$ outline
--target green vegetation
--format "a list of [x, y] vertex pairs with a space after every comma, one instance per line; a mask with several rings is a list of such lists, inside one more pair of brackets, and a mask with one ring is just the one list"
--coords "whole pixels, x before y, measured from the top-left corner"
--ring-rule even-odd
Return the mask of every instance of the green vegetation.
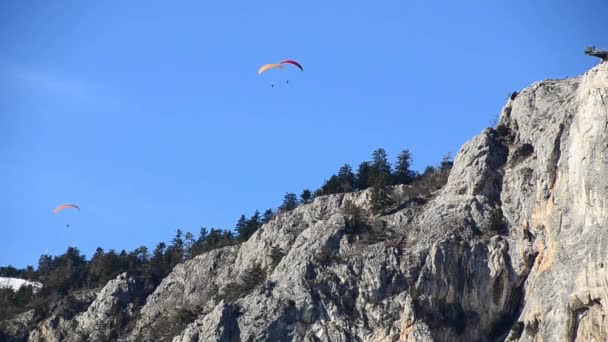
[[489, 215], [487, 221], [487, 227], [490, 232], [497, 233], [503, 233], [507, 228], [506, 222], [505, 222], [503, 214], [501, 207], [500, 206], [490, 209]]
[[521, 321], [517, 321], [513, 326], [511, 330], [510, 337], [509, 335], [508, 341], [518, 341], [521, 336], [523, 332], [524, 328], [524, 323]]
[[285, 194], [282, 205], [278, 208], [280, 212], [285, 212], [290, 211], [296, 208], [299, 204], [298, 199], [296, 194], [289, 192]]
[[265, 279], [265, 273], [263, 269], [258, 265], [254, 265], [252, 268], [246, 271], [236, 280], [226, 285], [220, 297], [224, 299], [227, 303], [232, 303], [238, 299], [245, 296], [251, 292], [255, 287], [262, 283]]

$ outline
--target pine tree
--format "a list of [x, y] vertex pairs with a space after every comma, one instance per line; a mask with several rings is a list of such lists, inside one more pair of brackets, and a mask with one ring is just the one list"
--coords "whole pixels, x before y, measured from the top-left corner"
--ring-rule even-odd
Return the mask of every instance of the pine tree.
[[49, 278], [51, 273], [55, 267], [52, 256], [48, 254], [44, 254], [39, 258], [38, 265], [38, 280], [42, 282], [42, 283], [46, 283], [46, 280]]
[[372, 166], [378, 175], [384, 173], [390, 176], [391, 174], [391, 166], [388, 160], [387, 153], [383, 148], [379, 148], [373, 152], [372, 157]]
[[312, 194], [310, 190], [308, 189], [304, 189], [300, 195], [301, 203], [306, 204], [312, 202]]
[[236, 224], [235, 229], [236, 232], [239, 237], [245, 235], [245, 233], [247, 229], [247, 219], [245, 215], [243, 214], [242, 214]]
[[391, 174], [391, 167], [388, 161], [387, 155], [385, 149], [379, 148], [373, 152], [372, 157], [372, 161], [371, 166], [369, 172], [368, 183], [367, 181], [368, 186], [373, 186], [377, 183], [377, 179], [386, 175], [390, 178]]
[[200, 227], [199, 237], [196, 240], [193, 244], [191, 251], [191, 257], [193, 257], [201, 254], [204, 253], [204, 252], [206, 241], [208, 237], [208, 232], [206, 227]]
[[52, 288], [57, 293], [61, 295], [67, 294], [70, 290], [75, 289], [82, 288], [86, 281], [86, 260], [84, 256], [80, 254], [79, 248], [72, 247], [68, 247], [67, 251], [62, 255], [58, 256], [53, 259], [54, 268], [51, 272], [45, 284]]
[[16, 268], [10, 265], [5, 267], [0, 267], [0, 276], [5, 277], [20, 278], [21, 276], [21, 271]]
[[262, 219], [258, 210], [257, 209], [250, 219], [242, 221], [244, 215], [240, 218], [237, 224], [237, 228], [238, 238], [241, 241], [245, 241], [252, 235], [261, 227], [262, 223]]
[[159, 242], [156, 246], [152, 254], [149, 265], [149, 272], [151, 280], [150, 283], [150, 287], [155, 287], [165, 276], [168, 272], [168, 267], [165, 261], [166, 244], [163, 242]]
[[208, 236], [208, 232], [206, 227], [200, 227], [199, 236], [197, 239], [197, 242], [201, 242], [201, 243], [205, 241], [206, 240]]
[[283, 202], [280, 208], [283, 212], [289, 211], [294, 209], [297, 207], [298, 203], [297, 195], [293, 193], [286, 193], [284, 197]]
[[390, 196], [390, 180], [389, 175], [385, 173], [381, 173], [376, 177], [375, 182], [372, 187], [371, 199], [372, 209], [373, 213], [380, 213], [384, 212], [387, 208], [393, 205], [393, 201]]
[[195, 242], [194, 236], [191, 232], [186, 232], [185, 236], [184, 251], [184, 259], [187, 260], [191, 259], [193, 257], [192, 253]]
[[274, 217], [274, 213], [272, 209], [267, 209], [264, 213], [262, 219], [262, 223], [267, 223]]
[[437, 190], [447, 183], [451, 170], [453, 166], [453, 161], [450, 152], [443, 157], [439, 167], [438, 166], [437, 171], [433, 180], [433, 185]]
[[354, 190], [355, 179], [355, 175], [353, 174], [351, 166], [345, 163], [339, 170], [337, 178], [338, 178], [340, 192], [342, 193], [349, 192]]
[[252, 216], [250, 218], [247, 223], [249, 227], [254, 229], [254, 231], [258, 229], [261, 225], [262, 224], [261, 217], [259, 210], [256, 210]]
[[148, 247], [144, 246], [140, 246], [133, 251], [133, 253], [141, 264], [144, 264], [149, 262], [149, 260]]
[[410, 151], [406, 149], [399, 154], [397, 160], [395, 171], [393, 175], [393, 180], [394, 178], [393, 184], [410, 184], [413, 180], [414, 176], [414, 172], [410, 170], [411, 162], [411, 155]]
[[212, 250], [219, 247], [220, 244], [222, 239], [222, 231], [218, 229], [214, 228], [211, 228], [211, 229], [208, 236], [207, 241], [208, 246], [205, 251]]
[[110, 280], [114, 278], [120, 272], [116, 271], [120, 268], [120, 259], [118, 254], [112, 249], [103, 256], [102, 267], [100, 274], [100, 280], [99, 278], [100, 285], [104, 285]]
[[173, 240], [172, 241], [172, 247], [175, 247], [179, 249], [182, 249], [184, 244], [183, 239], [182, 240], [183, 232], [180, 230], [182, 229], [177, 229], [176, 232], [176, 234]]
[[172, 270], [175, 265], [184, 261], [184, 242], [182, 238], [183, 234], [182, 230], [177, 228], [176, 233], [171, 245], [167, 250], [165, 254], [167, 258], [166, 260], [168, 268], [168, 270]]
[[369, 162], [364, 162], [359, 165], [355, 179], [355, 188], [358, 190], [363, 190], [369, 187], [369, 183], [368, 182], [370, 174], [371, 166]]
[[155, 266], [159, 267], [160, 269], [164, 269], [164, 257], [166, 249], [166, 244], [167, 243], [161, 242], [156, 245], [156, 246], [153, 252], [152, 258], [151, 259], [151, 263]]
[[342, 190], [341, 183], [339, 177], [335, 175], [332, 175], [329, 180], [326, 180], [324, 184], [321, 188], [321, 191], [322, 195], [327, 195], [340, 193]]
[[25, 279], [31, 280], [34, 280], [36, 276], [36, 273], [33, 266], [32, 265], [28, 265], [21, 276]]
[[224, 230], [222, 233], [219, 247], [222, 247], [231, 245], [235, 239], [235, 237], [232, 231], [228, 230]]
[[100, 247], [98, 247], [95, 252], [89, 263], [87, 279], [87, 283], [88, 283], [90, 287], [96, 287], [100, 285], [100, 280], [104, 273], [104, 263], [105, 255], [104, 250]]
[[453, 160], [451, 154], [451, 153], [448, 152], [447, 154], [443, 156], [440, 166], [440, 171], [448, 170], [452, 168], [453, 164]]

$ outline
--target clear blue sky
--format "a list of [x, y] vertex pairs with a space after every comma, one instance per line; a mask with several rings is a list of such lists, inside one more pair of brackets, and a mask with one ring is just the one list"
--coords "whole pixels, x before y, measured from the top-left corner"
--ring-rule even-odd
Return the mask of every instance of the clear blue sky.
[[[598, 62], [582, 54], [586, 45], [608, 46], [607, 1], [381, 1], [308, 1], [304, 2], [214, 1], [146, 1], [3, 1], [0, 5], [0, 203], [0, 265], [34, 266], [42, 253], [60, 254], [71, 244], [90, 257], [97, 246], [119, 250], [171, 240], [176, 228], [197, 233], [200, 226], [232, 228], [240, 214], [278, 206], [286, 191], [300, 193], [303, 188], [315, 189], [345, 162], [355, 166], [379, 147], [386, 148], [392, 160], [401, 149], [411, 149], [416, 170], [438, 163], [446, 151], [455, 154], [463, 143], [485, 128], [500, 110], [509, 92], [541, 79], [575, 76]], [[257, 76], [259, 65], [293, 58], [304, 64], [304, 73], [291, 69]], [[83, 211], [52, 214], [53, 207], [66, 201], [80, 204]], [[269, 86], [288, 77], [290, 85]]]

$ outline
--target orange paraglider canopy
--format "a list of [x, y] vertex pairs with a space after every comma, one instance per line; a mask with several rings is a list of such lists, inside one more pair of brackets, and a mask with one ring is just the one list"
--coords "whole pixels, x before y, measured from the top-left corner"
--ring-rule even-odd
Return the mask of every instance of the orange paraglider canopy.
[[54, 215], [65, 209], [70, 208], [74, 208], [80, 211], [80, 209], [77, 205], [73, 204], [62, 204], [58, 206], [53, 210]]

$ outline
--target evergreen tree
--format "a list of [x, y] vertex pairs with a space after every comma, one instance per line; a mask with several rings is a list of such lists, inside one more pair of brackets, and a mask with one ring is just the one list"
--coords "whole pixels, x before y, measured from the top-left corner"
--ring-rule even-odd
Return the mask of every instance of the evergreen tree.
[[140, 246], [133, 251], [133, 253], [136, 257], [138, 259], [139, 263], [144, 264], [149, 262], [149, 260], [148, 247], [144, 246]]
[[410, 151], [406, 149], [406, 150], [402, 151], [398, 156], [394, 174], [393, 173], [394, 184], [411, 184], [414, 178], [414, 172], [410, 170], [411, 162], [412, 160]]
[[51, 273], [55, 267], [52, 256], [47, 254], [43, 254], [39, 259], [38, 264], [38, 274], [37, 279], [43, 283], [46, 283], [46, 281], [50, 276]]
[[373, 152], [372, 156], [372, 160], [371, 167], [369, 171], [368, 184], [370, 186], [374, 186], [378, 183], [378, 178], [385, 178], [385, 174], [390, 180], [391, 172], [391, 167], [388, 161], [387, 155], [385, 149], [379, 148]]
[[235, 238], [235, 237], [232, 231], [228, 230], [224, 230], [221, 236], [221, 247], [227, 246], [232, 244]]
[[452, 158], [450, 152], [443, 157], [443, 158], [433, 178], [433, 186], [436, 190], [440, 188], [447, 183], [453, 164]]
[[381, 173], [375, 178], [375, 182], [372, 187], [371, 199], [372, 209], [373, 213], [382, 213], [389, 207], [394, 203], [390, 196], [390, 179], [389, 175], [385, 173]]
[[453, 160], [451, 155], [452, 154], [448, 152], [447, 154], [443, 156], [440, 166], [440, 171], [449, 170], [452, 168], [453, 164]]
[[355, 188], [358, 190], [363, 190], [369, 187], [370, 186], [368, 182], [370, 174], [371, 166], [369, 162], [364, 162], [359, 165], [355, 179]]
[[274, 213], [272, 209], [267, 209], [264, 213], [262, 219], [262, 221], [263, 223], [267, 223], [273, 218], [274, 214]]
[[19, 307], [23, 307], [25, 306], [32, 301], [34, 293], [33, 292], [33, 287], [31, 286], [21, 286], [14, 294], [14, 296], [13, 301], [15, 306]]
[[22, 274], [22, 278], [30, 280], [35, 280], [36, 274], [36, 273], [32, 265], [28, 265]]
[[262, 225], [262, 219], [259, 210], [256, 210], [252, 216], [250, 218], [247, 223], [249, 227], [249, 228], [253, 229], [253, 233], [254, 232]]
[[204, 252], [210, 251], [219, 248], [231, 245], [233, 244], [235, 239], [232, 231], [228, 230], [224, 230], [212, 228], [209, 233], [208, 237], [205, 244]]
[[127, 271], [130, 274], [136, 274], [144, 277], [148, 277], [147, 270], [148, 269], [147, 265], [149, 261], [148, 248], [145, 246], [141, 246], [128, 253], [128, 258], [127, 256], [128, 262]]
[[247, 220], [243, 220], [244, 216], [243, 214], [237, 225], [238, 240], [242, 241], [246, 241], [262, 225], [262, 219], [258, 210], [256, 210], [254, 214], [251, 218]]
[[165, 255], [165, 249], [167, 248], [167, 244], [163, 242], [159, 242], [154, 249], [154, 252], [152, 252], [152, 258], [155, 259], [162, 259], [163, 255]]
[[338, 176], [334, 175], [332, 175], [329, 180], [326, 180], [324, 184], [321, 188], [321, 194], [324, 195], [336, 194], [342, 192], [342, 188], [340, 180]]
[[298, 203], [297, 195], [293, 193], [286, 193], [284, 197], [283, 202], [280, 208], [283, 212], [289, 211], [294, 209], [297, 207]]
[[373, 152], [372, 157], [372, 166], [375, 171], [378, 175], [384, 173], [390, 176], [391, 174], [391, 166], [388, 160], [387, 153], [383, 148], [379, 148]]
[[150, 258], [150, 261], [146, 269], [146, 273], [149, 279], [146, 279], [145, 285], [146, 291], [152, 291], [162, 280], [168, 273], [168, 266], [165, 265], [165, 255], [164, 257], [167, 245], [163, 242], [159, 242], [156, 246]]
[[152, 258], [151, 258], [150, 262], [155, 274], [163, 274], [164, 277], [165, 264], [164, 257], [166, 249], [166, 243], [162, 242], [161, 242], [156, 245], [156, 246], [153, 252]]
[[103, 256], [102, 263], [100, 272], [99, 285], [103, 286], [110, 280], [120, 273], [119, 269], [121, 264], [120, 257], [115, 250], [112, 249]]
[[184, 233], [180, 230], [182, 229], [177, 229], [176, 232], [176, 234], [173, 240], [172, 241], [172, 247], [174, 247], [178, 249], [183, 249], [184, 242], [182, 238], [183, 234]]
[[191, 259], [193, 257], [192, 252], [195, 242], [194, 235], [190, 232], [186, 232], [185, 236], [184, 251], [184, 259], [187, 260]]
[[73, 289], [78, 289], [83, 287], [86, 280], [86, 260], [85, 258], [76, 247], [68, 247], [67, 251], [62, 255], [58, 256], [53, 259], [54, 268], [50, 273], [45, 283], [57, 293], [61, 295], [65, 295]]
[[214, 249], [220, 247], [221, 242], [223, 238], [223, 235], [221, 230], [213, 228], [211, 228], [207, 240], [207, 245], [208, 245], [205, 251], [213, 250]]
[[201, 227], [199, 232], [199, 236], [197, 239], [197, 243], [200, 242], [202, 243], [203, 242], [207, 239], [208, 235], [208, 232], [206, 227]]
[[105, 271], [105, 264], [104, 266], [105, 259], [105, 255], [104, 250], [100, 247], [98, 247], [95, 252], [89, 264], [89, 271], [87, 277], [87, 282], [90, 287], [96, 287], [100, 285], [100, 280], [103, 275]]
[[248, 224], [245, 214], [241, 215], [235, 227], [235, 231], [236, 231], [238, 236], [240, 236], [244, 235], [247, 229], [247, 222]]
[[184, 242], [182, 238], [183, 234], [182, 230], [177, 228], [176, 234], [173, 240], [171, 246], [167, 250], [165, 254], [166, 261], [166, 265], [168, 271], [172, 270], [175, 265], [184, 261]]
[[427, 166], [424, 171], [422, 175], [421, 176], [422, 178], [427, 177], [429, 177], [436, 173], [436, 168], [432, 166]]
[[14, 267], [9, 265], [9, 266], [4, 267], [0, 267], [0, 276], [5, 277], [9, 277], [18, 278], [21, 276], [21, 272], [17, 269]]
[[351, 166], [346, 164], [340, 168], [337, 176], [339, 183], [340, 192], [344, 193], [345, 192], [349, 192], [354, 190], [355, 180], [355, 175], [353, 174]]
[[208, 232], [206, 227], [201, 227], [199, 232], [199, 236], [198, 237], [194, 243], [191, 249], [191, 257], [193, 257], [201, 254], [204, 253], [205, 249], [206, 241], [208, 237]]
[[304, 189], [300, 195], [301, 203], [306, 204], [312, 202], [312, 194], [310, 190], [308, 189]]
[[372, 165], [375, 170], [380, 174], [381, 173], [385, 173], [389, 175], [391, 174], [391, 165], [388, 161], [388, 157], [385, 150], [383, 148], [379, 148], [372, 153]]

